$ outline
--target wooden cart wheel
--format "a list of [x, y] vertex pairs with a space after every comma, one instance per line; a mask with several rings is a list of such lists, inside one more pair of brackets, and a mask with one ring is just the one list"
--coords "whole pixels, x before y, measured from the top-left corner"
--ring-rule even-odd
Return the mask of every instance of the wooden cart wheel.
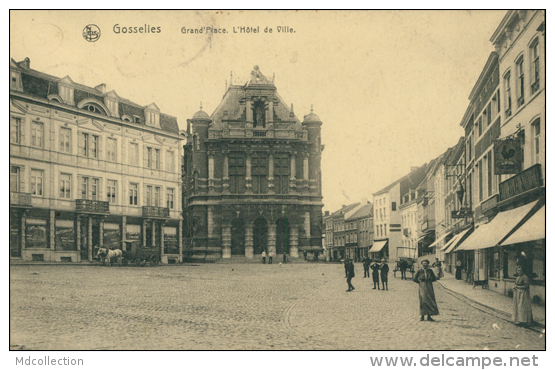
[[141, 261], [138, 257], [137, 259], [134, 260], [136, 261], [134, 261], [137, 266], [140, 266], [141, 265]]
[[127, 266], [129, 262], [127, 259], [123, 259], [122, 261], [122, 265], [125, 266]]
[[150, 266], [154, 266], [158, 265], [158, 257], [156, 255], [152, 255], [149, 260], [150, 264]]

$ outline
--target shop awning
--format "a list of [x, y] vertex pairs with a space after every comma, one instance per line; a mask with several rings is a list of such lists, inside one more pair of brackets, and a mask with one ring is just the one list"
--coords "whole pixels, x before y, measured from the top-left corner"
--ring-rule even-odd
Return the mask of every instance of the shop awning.
[[422, 236], [418, 238], [418, 242], [419, 242], [425, 239], [428, 235], [429, 234], [426, 234], [422, 235]]
[[503, 246], [520, 243], [536, 240], [545, 239], [546, 237], [546, 209], [545, 205], [537, 212], [508, 238], [500, 245]]
[[477, 228], [461, 245], [457, 250], [473, 250], [494, 247], [515, 228], [532, 209], [536, 205], [537, 201], [508, 211], [498, 213], [493, 220], [488, 223]]
[[372, 247], [372, 248], [368, 251], [372, 253], [376, 252], [380, 252], [387, 243], [389, 241], [385, 240], [382, 240], [384, 241], [375, 241]]
[[447, 248], [445, 248], [444, 252], [446, 253], [450, 253], [454, 251], [457, 246], [459, 245], [461, 240], [472, 231], [472, 227], [468, 229], [463, 231], [457, 234], [446, 244]]
[[[444, 234], [443, 236], [439, 238], [430, 245], [429, 248], [436, 246], [438, 243], [444, 240], [445, 240], [446, 237], [452, 234], [451, 232]], [[443, 245], [441, 250], [445, 249], [445, 245], [444, 247]]]

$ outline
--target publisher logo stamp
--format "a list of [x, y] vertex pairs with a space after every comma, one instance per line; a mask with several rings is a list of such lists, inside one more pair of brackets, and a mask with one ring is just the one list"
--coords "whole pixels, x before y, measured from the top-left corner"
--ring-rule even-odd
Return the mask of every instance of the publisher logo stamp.
[[88, 24], [83, 30], [83, 38], [89, 42], [93, 42], [97, 41], [100, 38], [101, 32], [97, 25], [92, 24]]

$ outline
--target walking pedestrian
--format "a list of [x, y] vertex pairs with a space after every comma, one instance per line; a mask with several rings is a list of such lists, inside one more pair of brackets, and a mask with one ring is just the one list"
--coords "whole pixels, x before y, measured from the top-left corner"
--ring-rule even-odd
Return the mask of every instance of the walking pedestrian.
[[273, 253], [271, 250], [269, 253], [268, 259], [269, 257], [269, 259], [268, 263], [271, 264], [272, 264], [273, 260]]
[[381, 263], [379, 267], [382, 283], [382, 290], [388, 290], [388, 277], [389, 267], [384, 258], [382, 258]]
[[266, 262], [266, 252], [264, 251], [262, 251], [262, 263], [265, 264]]
[[379, 279], [380, 272], [379, 269], [379, 265], [377, 262], [377, 260], [374, 260], [370, 267], [372, 270], [372, 276], [374, 285], [373, 290], [374, 288], [375, 290], [377, 285], [377, 289], [380, 290]]
[[369, 277], [370, 277], [369, 267], [371, 262], [371, 259], [367, 256], [365, 256], [363, 260], [364, 276], [364, 278]]
[[346, 267], [347, 269], [347, 280], [348, 288], [347, 292], [349, 292], [355, 289], [351, 282], [352, 278], [355, 277], [354, 266], [352, 259], [348, 259]]
[[437, 280], [441, 279], [443, 276], [442, 268], [442, 264], [439, 260], [439, 258], [436, 258], [436, 260], [432, 265], [433, 269], [434, 267], [434, 272], [436, 276]]
[[439, 314], [432, 283], [437, 280], [434, 272], [429, 267], [429, 260], [424, 260], [421, 262], [422, 268], [418, 270], [413, 279], [415, 283], [419, 284], [420, 315], [421, 315], [420, 321], [424, 321], [424, 316], [427, 316], [427, 321], [434, 321], [431, 316]]
[[529, 326], [533, 324], [532, 308], [529, 290], [529, 278], [524, 273], [522, 267], [517, 267], [517, 275], [513, 289], [513, 312], [512, 319], [518, 326]]
[[462, 276], [462, 264], [461, 260], [457, 260], [456, 263], [456, 280], [461, 280]]
[[348, 267], [347, 269], [348, 262], [348, 258], [345, 258], [344, 263], [345, 274], [345, 278], [349, 277], [348, 276]]
[[284, 264], [287, 263], [287, 255], [285, 251], [283, 254], [283, 262]]

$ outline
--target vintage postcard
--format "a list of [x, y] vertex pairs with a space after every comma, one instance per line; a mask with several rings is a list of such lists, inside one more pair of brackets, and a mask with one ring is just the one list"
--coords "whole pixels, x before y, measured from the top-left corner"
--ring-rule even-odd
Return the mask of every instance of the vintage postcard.
[[[10, 350], [280, 350], [443, 351], [407, 354], [408, 366], [469, 366], [468, 359], [449, 350], [545, 351], [546, 253], [545, 215], [546, 141], [546, 19], [544, 10], [358, 11], [113, 11], [18, 10], [10, 12], [9, 160]], [[82, 365], [79, 353], [42, 355], [13, 353], [18, 365]], [[479, 358], [478, 366], [526, 366], [543, 360], [531, 352]], [[390, 357], [371, 357], [369, 366], [377, 366]]]

